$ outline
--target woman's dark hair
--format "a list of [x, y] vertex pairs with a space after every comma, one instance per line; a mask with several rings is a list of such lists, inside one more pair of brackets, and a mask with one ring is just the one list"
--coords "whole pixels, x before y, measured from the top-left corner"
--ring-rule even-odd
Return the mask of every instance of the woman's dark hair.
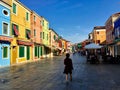
[[68, 53], [67, 52], [66, 57], [70, 57], [70, 54]]

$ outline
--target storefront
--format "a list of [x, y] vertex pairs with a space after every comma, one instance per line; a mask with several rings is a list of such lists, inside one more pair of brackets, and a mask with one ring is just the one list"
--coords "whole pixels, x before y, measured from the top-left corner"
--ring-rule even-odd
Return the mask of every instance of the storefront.
[[4, 36], [0, 36], [0, 66], [9, 66], [10, 64], [10, 55], [11, 55], [10, 51], [11, 49], [10, 44], [12, 40], [12, 38], [10, 37]]

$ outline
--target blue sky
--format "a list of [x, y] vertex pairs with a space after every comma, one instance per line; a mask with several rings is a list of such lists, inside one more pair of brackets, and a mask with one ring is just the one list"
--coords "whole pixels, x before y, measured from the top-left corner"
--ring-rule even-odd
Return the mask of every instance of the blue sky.
[[44, 17], [49, 21], [50, 25], [51, 29], [52, 28], [60, 35], [64, 38], [72, 42], [73, 43], [77, 43], [82, 41], [88, 38], [88, 34], [92, 31], [94, 26], [103, 26], [108, 18], [113, 14], [117, 12], [120, 12], [120, 0], [20, 0], [22, 3], [32, 10], [33, 10], [39, 14], [39, 15]]

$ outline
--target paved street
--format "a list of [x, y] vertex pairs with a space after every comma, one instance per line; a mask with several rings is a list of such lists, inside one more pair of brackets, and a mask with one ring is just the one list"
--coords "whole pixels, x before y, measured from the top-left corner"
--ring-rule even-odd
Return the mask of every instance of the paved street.
[[86, 59], [84, 56], [80, 56], [77, 54], [73, 55], [75, 56], [70, 55], [73, 60], [74, 69], [73, 74], [73, 81], [71, 82], [66, 83], [65, 80], [65, 76], [63, 73], [64, 66], [63, 63], [64, 58], [63, 56], [55, 57], [50, 59], [50, 58], [43, 60], [38, 61], [25, 64], [22, 65], [5, 68], [3, 69], [2, 67], [0, 70], [0, 90], [120, 90], [120, 65], [104, 64], [92, 64], [86, 63]]

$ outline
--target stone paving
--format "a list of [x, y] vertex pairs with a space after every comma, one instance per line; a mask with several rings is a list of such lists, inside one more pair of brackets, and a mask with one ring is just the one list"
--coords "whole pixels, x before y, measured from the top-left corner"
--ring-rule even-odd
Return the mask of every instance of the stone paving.
[[77, 54], [76, 53], [73, 57], [71, 54], [71, 58], [73, 59], [74, 70], [73, 71], [73, 80], [71, 83], [70, 80], [67, 84], [65, 81], [65, 75], [63, 74], [64, 64], [63, 66], [63, 61], [65, 56], [60, 56], [52, 58], [49, 58], [35, 62], [33, 62], [21, 65], [11, 67], [1, 68], [0, 71], [0, 90], [120, 90], [120, 65], [114, 64], [92, 64], [86, 63], [86, 57], [82, 56], [80, 56]]

